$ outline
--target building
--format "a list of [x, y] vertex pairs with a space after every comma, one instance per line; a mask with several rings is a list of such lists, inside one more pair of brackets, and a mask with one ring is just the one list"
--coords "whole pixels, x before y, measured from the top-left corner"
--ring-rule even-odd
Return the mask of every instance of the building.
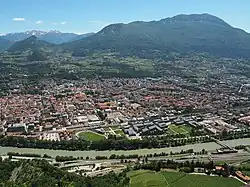
[[87, 117], [88, 121], [92, 122], [97, 121], [99, 121], [99, 118], [95, 115], [87, 115]]
[[245, 175], [245, 174], [240, 171], [236, 171], [235, 174], [238, 178], [246, 182], [249, 182], [250, 181], [250, 177]]
[[88, 122], [88, 120], [87, 116], [77, 116], [76, 119], [78, 123], [84, 123]]
[[128, 128], [130, 129], [124, 129], [124, 132], [130, 136], [136, 136], [136, 132], [134, 131], [132, 127]]
[[17, 134], [22, 133], [26, 133], [27, 131], [27, 125], [25, 124], [21, 124], [17, 123], [19, 124], [13, 124], [8, 126], [7, 131], [7, 133], [19, 133]]
[[4, 127], [2, 126], [0, 126], [0, 135], [3, 134], [4, 134]]

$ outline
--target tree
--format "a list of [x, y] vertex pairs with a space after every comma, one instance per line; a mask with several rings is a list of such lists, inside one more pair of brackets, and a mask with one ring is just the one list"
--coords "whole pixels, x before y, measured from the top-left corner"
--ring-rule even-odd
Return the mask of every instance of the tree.
[[148, 163], [148, 157], [146, 155], [145, 159], [145, 163]]
[[154, 170], [157, 172], [161, 170], [161, 166], [160, 162], [156, 162], [155, 165]]
[[228, 133], [226, 129], [223, 129], [222, 133], [221, 134], [222, 138], [223, 138], [227, 137]]
[[202, 154], [205, 154], [206, 150], [205, 152], [205, 149], [202, 149]]

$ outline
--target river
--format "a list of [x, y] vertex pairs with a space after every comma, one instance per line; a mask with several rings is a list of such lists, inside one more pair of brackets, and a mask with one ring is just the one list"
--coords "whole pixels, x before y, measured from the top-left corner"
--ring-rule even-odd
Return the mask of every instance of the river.
[[[157, 148], [159, 149], [154, 148], [150, 149], [127, 150], [113, 151], [115, 150], [109, 151], [72, 151], [58, 150], [40, 149], [26, 148], [4, 147], [0, 147], [0, 155], [5, 155], [9, 152], [27, 153], [31, 153], [42, 154], [40, 155], [46, 154], [51, 156], [54, 157], [58, 155], [63, 156], [85, 157], [90, 156], [88, 157], [93, 158], [97, 156], [110, 156], [111, 154], [122, 155], [122, 154], [127, 155], [135, 154], [142, 155], [157, 153], [165, 152], [168, 153], [172, 151], [173, 152], [180, 152], [181, 150], [185, 150], [192, 149], [195, 151], [200, 151], [204, 149], [208, 151], [213, 151], [219, 148], [221, 148], [222, 147], [214, 142], [209, 142], [211, 143], [206, 143], [192, 144], [183, 146], [166, 148]], [[228, 140], [222, 142], [230, 146], [245, 145], [250, 145], [250, 138], [245, 138], [247, 139]]]

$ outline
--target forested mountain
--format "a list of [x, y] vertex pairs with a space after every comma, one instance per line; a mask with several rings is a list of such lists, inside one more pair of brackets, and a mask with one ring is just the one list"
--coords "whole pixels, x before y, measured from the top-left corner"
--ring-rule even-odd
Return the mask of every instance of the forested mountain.
[[216, 56], [229, 57], [250, 57], [250, 34], [240, 29], [234, 28], [219, 18], [208, 14], [194, 14], [190, 15], [180, 15], [156, 21], [145, 22], [139, 21], [126, 24], [113, 24], [106, 27], [99, 32], [89, 37], [62, 45], [63, 47], [74, 51], [74, 55], [79, 56], [84, 56], [97, 51], [113, 51], [118, 52], [124, 55], [133, 55], [147, 57], [153, 57], [165, 54], [169, 52], [187, 53], [198, 52], [205, 52]]

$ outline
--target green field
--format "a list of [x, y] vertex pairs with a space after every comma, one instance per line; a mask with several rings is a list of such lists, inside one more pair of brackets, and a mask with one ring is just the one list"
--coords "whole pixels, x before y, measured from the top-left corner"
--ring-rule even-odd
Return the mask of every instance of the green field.
[[209, 176], [187, 174], [178, 172], [156, 172], [158, 173], [151, 171], [136, 171], [129, 173], [130, 181], [130, 187], [218, 187], [239, 187], [243, 186], [243, 183], [242, 183], [237, 180], [232, 178], [228, 178]]
[[79, 137], [85, 139], [85, 140], [94, 141], [99, 141], [105, 138], [103, 135], [90, 131], [85, 131], [87, 132], [80, 132], [78, 135]]

